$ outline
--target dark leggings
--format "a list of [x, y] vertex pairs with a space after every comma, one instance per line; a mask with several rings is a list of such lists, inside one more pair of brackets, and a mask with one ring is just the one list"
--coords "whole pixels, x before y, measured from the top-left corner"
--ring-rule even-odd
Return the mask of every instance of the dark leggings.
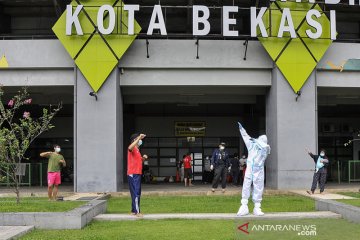
[[311, 186], [311, 191], [314, 192], [317, 186], [318, 181], [319, 182], [320, 188], [320, 192], [323, 192], [325, 187], [327, 172], [326, 168], [322, 168], [317, 171], [319, 172], [315, 172], [313, 177], [312, 188]]

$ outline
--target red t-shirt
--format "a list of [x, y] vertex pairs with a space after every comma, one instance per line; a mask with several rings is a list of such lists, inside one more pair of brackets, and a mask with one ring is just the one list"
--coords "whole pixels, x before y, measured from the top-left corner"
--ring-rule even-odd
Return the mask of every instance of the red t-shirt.
[[186, 156], [183, 160], [184, 166], [184, 168], [189, 169], [187, 168], [191, 168], [191, 157], [190, 156]]
[[141, 154], [138, 148], [135, 146], [131, 152], [128, 148], [128, 164], [127, 175], [136, 174], [142, 174], [142, 164], [143, 166], [142, 158]]

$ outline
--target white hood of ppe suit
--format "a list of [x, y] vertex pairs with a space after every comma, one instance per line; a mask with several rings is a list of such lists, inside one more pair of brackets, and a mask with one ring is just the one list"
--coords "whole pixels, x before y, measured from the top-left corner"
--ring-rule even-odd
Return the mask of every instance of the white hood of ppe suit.
[[256, 139], [252, 138], [249, 136], [244, 128], [243, 128], [239, 130], [241, 134], [245, 144], [248, 150], [248, 153], [247, 166], [253, 166], [256, 168], [263, 168], [265, 160], [266, 160], [268, 154], [270, 154], [270, 147], [267, 143], [267, 137], [266, 135], [262, 135], [260, 136]]
[[266, 135], [263, 135], [259, 136], [256, 140], [256, 141], [262, 148], [266, 148], [268, 146], [267, 141], [267, 137]]
[[253, 203], [260, 203], [262, 200], [262, 195], [264, 187], [264, 167], [265, 161], [267, 157], [270, 153], [270, 147], [267, 143], [267, 139], [266, 135], [262, 135], [255, 139], [249, 136], [244, 128], [240, 128], [240, 132], [248, 151], [247, 165], [242, 192], [242, 199], [246, 200], [250, 197], [251, 184], [253, 184]]

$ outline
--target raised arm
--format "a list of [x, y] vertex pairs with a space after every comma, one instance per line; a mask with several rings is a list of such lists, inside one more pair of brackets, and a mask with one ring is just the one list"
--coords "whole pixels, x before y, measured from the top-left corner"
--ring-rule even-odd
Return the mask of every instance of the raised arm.
[[305, 150], [313, 159], [314, 157], [314, 156], [307, 147]]
[[310, 152], [308, 148], [305, 149], [306, 151], [312, 159], [316, 162], [316, 160], [317, 160], [315, 155], [314, 154]]
[[133, 150], [135, 146], [137, 146], [139, 141], [145, 138], [146, 136], [145, 134], [141, 134], [129, 145], [128, 150], [131, 151]]
[[240, 133], [242, 137], [247, 148], [250, 149], [251, 145], [251, 141], [249, 140], [252, 138], [248, 135], [246, 131], [243, 127], [240, 122], [238, 122], [239, 128]]
[[42, 152], [41, 154], [40, 152], [40, 157], [44, 157], [47, 158], [53, 153], [51, 152]]

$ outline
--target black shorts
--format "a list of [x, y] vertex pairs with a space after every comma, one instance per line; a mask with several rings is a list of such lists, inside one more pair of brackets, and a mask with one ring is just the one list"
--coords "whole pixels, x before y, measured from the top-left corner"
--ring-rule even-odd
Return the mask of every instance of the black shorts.
[[185, 168], [184, 171], [184, 178], [192, 178], [192, 169], [190, 168]]

